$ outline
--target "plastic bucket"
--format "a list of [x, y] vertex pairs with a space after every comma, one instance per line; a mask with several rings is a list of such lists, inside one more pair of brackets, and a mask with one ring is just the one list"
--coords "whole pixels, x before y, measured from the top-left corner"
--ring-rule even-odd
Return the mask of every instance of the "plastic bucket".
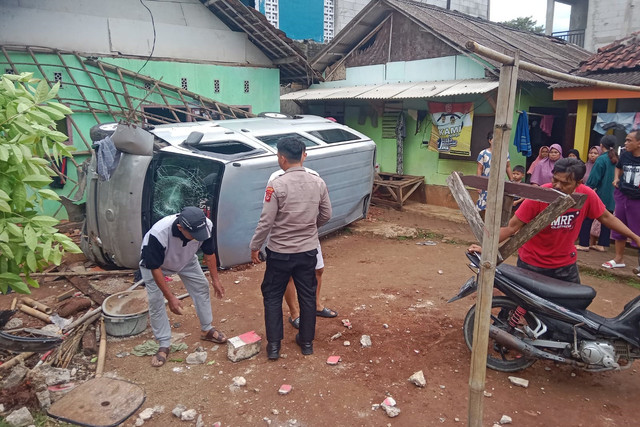
[[137, 335], [146, 329], [148, 321], [148, 310], [147, 312], [131, 316], [114, 317], [103, 314], [105, 322], [105, 329], [107, 334], [111, 336], [122, 337]]

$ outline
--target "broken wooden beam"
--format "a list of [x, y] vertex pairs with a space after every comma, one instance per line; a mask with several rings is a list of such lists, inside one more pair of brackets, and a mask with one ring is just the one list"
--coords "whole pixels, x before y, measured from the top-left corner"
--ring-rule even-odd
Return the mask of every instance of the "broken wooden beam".
[[446, 181], [452, 194], [465, 218], [469, 224], [474, 235], [481, 246], [484, 239], [485, 228], [482, 219], [479, 214], [471, 197], [466, 189], [465, 189], [459, 172], [454, 171], [448, 176]]

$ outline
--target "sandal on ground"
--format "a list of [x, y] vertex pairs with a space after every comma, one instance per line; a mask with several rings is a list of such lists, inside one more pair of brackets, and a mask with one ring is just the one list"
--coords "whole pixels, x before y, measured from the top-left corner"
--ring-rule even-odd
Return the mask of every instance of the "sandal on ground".
[[637, 267], [632, 270], [634, 274], [636, 274], [639, 278], [640, 276], [640, 266]]
[[598, 245], [591, 245], [589, 248], [599, 252], [605, 252], [606, 249], [602, 246]]
[[616, 263], [615, 260], [612, 259], [612, 260], [606, 262], [602, 264], [602, 267], [605, 268], [609, 269], [618, 268], [622, 268], [626, 267], [626, 264], [622, 263]]
[[213, 342], [217, 344], [221, 344], [226, 343], [227, 339], [225, 335], [220, 331], [214, 328], [211, 328], [205, 335], [201, 335], [201, 340], [209, 341]]
[[300, 322], [300, 318], [299, 316], [294, 319], [291, 317], [289, 317], [289, 322], [294, 328], [299, 329]]
[[[158, 368], [164, 365], [169, 354], [170, 350], [168, 347], [160, 347], [154, 356], [152, 357], [151, 366], [154, 367]], [[154, 364], [154, 359], [155, 357], [155, 361], [159, 364]], [[163, 357], [161, 354], [162, 352], [164, 355]]]
[[316, 311], [316, 316], [321, 317], [332, 318], [337, 317], [338, 313], [326, 307], [325, 306], [322, 310], [318, 311]]
[[585, 246], [576, 245], [576, 249], [579, 251], [583, 251], [588, 252], [590, 248]]

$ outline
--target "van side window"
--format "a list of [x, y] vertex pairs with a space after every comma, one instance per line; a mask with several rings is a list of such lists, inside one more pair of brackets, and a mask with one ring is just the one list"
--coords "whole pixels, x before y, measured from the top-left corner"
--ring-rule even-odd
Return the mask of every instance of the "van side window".
[[360, 137], [352, 133], [342, 129], [327, 129], [323, 130], [311, 131], [308, 133], [314, 136], [329, 144], [348, 141], [358, 140], [362, 139]]
[[201, 151], [203, 151], [221, 154], [225, 154], [229, 155], [250, 152], [255, 150], [255, 148], [241, 142], [235, 141], [216, 141], [214, 142], [201, 142], [194, 147]]
[[276, 148], [277, 144], [280, 139], [285, 138], [291, 137], [303, 142], [305, 145], [305, 147], [310, 147], [319, 145], [317, 143], [299, 134], [295, 133], [289, 133], [287, 134], [269, 135], [257, 137], [257, 138], [271, 147]]

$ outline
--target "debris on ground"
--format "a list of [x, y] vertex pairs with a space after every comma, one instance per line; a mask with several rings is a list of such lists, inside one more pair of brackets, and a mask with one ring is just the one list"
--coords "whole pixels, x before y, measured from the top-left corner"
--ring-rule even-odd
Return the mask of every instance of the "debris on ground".
[[247, 382], [245, 378], [241, 376], [237, 376], [232, 379], [233, 386], [237, 387], [241, 387], [246, 386]]
[[34, 424], [34, 419], [31, 413], [26, 407], [23, 407], [10, 413], [4, 420], [11, 426], [15, 427], [19, 427], [28, 426]]
[[280, 393], [278, 394], [285, 395], [291, 392], [292, 388], [292, 386], [287, 384], [282, 384], [278, 391]]
[[227, 342], [228, 346], [228, 357], [232, 362], [236, 362], [250, 358], [256, 355], [260, 352], [261, 346], [262, 338], [253, 331], [250, 331], [235, 337], [229, 338]]
[[371, 339], [369, 335], [362, 335], [360, 339], [360, 343], [363, 348], [368, 348], [372, 346], [372, 343]]
[[[148, 340], [134, 347], [130, 354], [137, 356], [152, 356], [157, 353], [159, 348], [159, 344], [154, 340]], [[187, 350], [188, 346], [184, 343], [172, 343], [170, 346], [170, 353]]]
[[501, 426], [502, 425], [507, 424], [511, 424], [512, 422], [512, 418], [507, 415], [502, 415], [502, 416], [499, 422]]
[[419, 387], [425, 387], [426, 385], [426, 380], [424, 376], [424, 374], [422, 370], [419, 371], [414, 373], [408, 380], [413, 384]]
[[332, 341], [333, 341], [341, 337], [343, 333], [339, 332], [335, 334], [330, 338], [331, 340]]
[[340, 362], [341, 358], [340, 356], [329, 356], [327, 360], [327, 364], [332, 365], [336, 365]]
[[349, 329], [352, 329], [352, 325], [349, 319], [343, 319], [342, 322], [343, 326], [344, 326]]
[[511, 383], [512, 384], [520, 387], [527, 388], [529, 384], [529, 380], [523, 379], [518, 377], [510, 376], [508, 378]]
[[181, 404], [179, 404], [172, 410], [172, 414], [177, 417], [180, 418], [183, 412], [186, 411], [186, 406]]
[[188, 355], [186, 359], [186, 363], [192, 365], [203, 364], [206, 362], [207, 356], [207, 352], [205, 351], [198, 351]]
[[188, 409], [190, 410], [183, 411], [181, 414], [180, 419], [183, 421], [191, 421], [195, 420], [197, 415], [197, 411], [194, 409]]

